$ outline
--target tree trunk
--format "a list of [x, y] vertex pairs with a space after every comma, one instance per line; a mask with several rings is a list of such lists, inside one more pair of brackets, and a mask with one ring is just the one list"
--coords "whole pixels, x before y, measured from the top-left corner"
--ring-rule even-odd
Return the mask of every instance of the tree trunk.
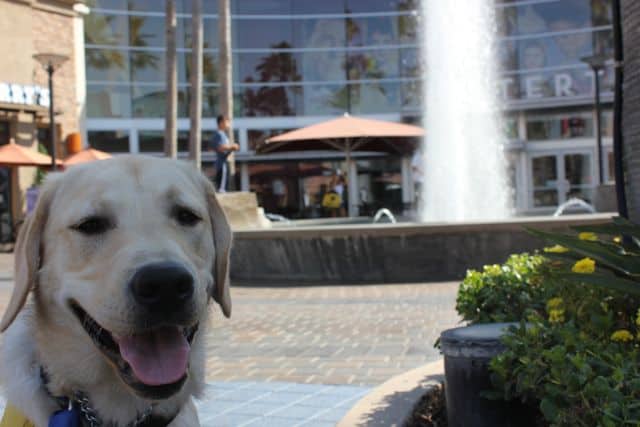
[[[231, 41], [231, 21], [230, 0], [219, 0], [218, 12], [219, 26], [219, 58], [220, 70], [219, 74], [220, 94], [220, 112], [231, 120], [233, 117], [233, 93], [232, 70]], [[233, 185], [235, 173], [235, 160], [232, 152], [228, 159], [230, 168], [230, 174], [232, 178], [230, 184]], [[234, 139], [233, 129], [229, 129], [228, 134], [229, 140], [232, 144]]]
[[176, 52], [176, 15], [175, 0], [167, 0], [166, 4], [166, 103], [165, 126], [165, 136], [164, 147], [166, 156], [172, 158], [177, 158], [177, 129], [176, 125], [177, 119], [177, 75]]
[[640, 222], [640, 49], [637, 48], [640, 43], [640, 2], [636, 0], [621, 0], [621, 7], [624, 61], [623, 104], [623, 162], [625, 173], [625, 184], [629, 215], [630, 219], [635, 222]]
[[202, 64], [203, 40], [202, 0], [192, 0], [192, 45], [191, 66], [190, 85], [191, 91], [190, 106], [189, 110], [190, 118], [189, 158], [199, 170], [201, 167], [201, 128], [202, 94], [203, 72]]

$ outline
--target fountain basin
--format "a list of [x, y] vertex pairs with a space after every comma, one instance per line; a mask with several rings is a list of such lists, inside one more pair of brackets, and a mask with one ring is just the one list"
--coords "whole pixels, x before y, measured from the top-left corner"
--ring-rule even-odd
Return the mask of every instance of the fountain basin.
[[534, 217], [514, 218], [497, 222], [369, 224], [293, 225], [261, 230], [238, 230], [234, 232], [235, 239], [231, 259], [231, 279], [234, 284], [269, 285], [307, 285], [382, 283], [406, 283], [461, 280], [468, 269], [480, 269], [483, 265], [503, 262], [510, 254], [543, 248], [544, 242], [526, 232], [525, 227], [549, 231], [563, 231], [574, 225], [602, 224], [608, 222], [614, 214], [594, 214], [557, 217]]

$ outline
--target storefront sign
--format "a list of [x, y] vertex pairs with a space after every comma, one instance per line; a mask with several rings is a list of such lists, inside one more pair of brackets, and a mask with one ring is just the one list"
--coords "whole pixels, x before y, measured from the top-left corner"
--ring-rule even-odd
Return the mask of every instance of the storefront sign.
[[17, 104], [32, 105], [36, 105], [44, 107], [48, 107], [50, 101], [49, 90], [35, 85], [24, 85], [5, 83], [0, 82], [0, 102]]
[[[536, 100], [554, 98], [592, 97], [595, 92], [595, 83], [593, 73], [590, 69], [578, 69], [552, 73], [546, 72], [525, 74], [507, 77], [500, 80], [500, 92], [502, 99], [507, 101], [516, 100]], [[613, 74], [606, 69], [601, 76], [601, 92], [611, 92], [613, 85]]]

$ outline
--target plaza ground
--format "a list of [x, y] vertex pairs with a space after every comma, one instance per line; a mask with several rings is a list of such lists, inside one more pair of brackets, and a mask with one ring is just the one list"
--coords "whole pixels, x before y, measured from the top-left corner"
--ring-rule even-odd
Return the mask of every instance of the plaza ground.
[[[441, 331], [457, 325], [459, 320], [454, 307], [458, 282], [412, 284], [299, 287], [232, 287], [233, 313], [231, 319], [226, 319], [216, 307], [207, 339], [208, 352], [207, 377], [210, 386], [205, 399], [199, 406], [203, 426], [270, 425], [332, 426], [361, 397], [373, 388], [394, 376], [439, 358], [439, 352], [432, 346]], [[12, 270], [13, 257], [9, 254], [0, 254], [0, 309], [4, 310], [13, 285]]]

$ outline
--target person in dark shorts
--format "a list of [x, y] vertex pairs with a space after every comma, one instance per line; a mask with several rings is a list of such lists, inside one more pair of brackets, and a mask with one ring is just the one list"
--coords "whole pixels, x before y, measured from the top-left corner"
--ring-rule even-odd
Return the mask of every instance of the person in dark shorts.
[[213, 137], [208, 148], [212, 151], [216, 151], [216, 158], [215, 167], [216, 171], [215, 178], [215, 184], [217, 192], [226, 192], [227, 190], [230, 176], [229, 171], [228, 157], [230, 153], [239, 149], [239, 145], [230, 142], [226, 132], [229, 131], [231, 122], [229, 118], [223, 115], [219, 115], [217, 118], [217, 122], [218, 130], [214, 132]]

